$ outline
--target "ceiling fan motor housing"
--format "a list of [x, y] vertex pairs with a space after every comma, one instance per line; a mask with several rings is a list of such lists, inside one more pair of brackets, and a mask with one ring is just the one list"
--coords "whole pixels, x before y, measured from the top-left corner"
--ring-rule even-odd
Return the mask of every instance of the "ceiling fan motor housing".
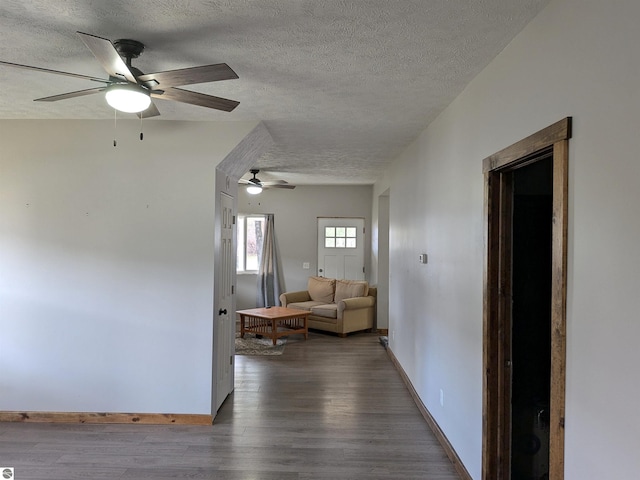
[[129, 60], [132, 58], [138, 58], [142, 53], [145, 47], [144, 44], [138, 41], [130, 39], [120, 39], [113, 42], [118, 53]]

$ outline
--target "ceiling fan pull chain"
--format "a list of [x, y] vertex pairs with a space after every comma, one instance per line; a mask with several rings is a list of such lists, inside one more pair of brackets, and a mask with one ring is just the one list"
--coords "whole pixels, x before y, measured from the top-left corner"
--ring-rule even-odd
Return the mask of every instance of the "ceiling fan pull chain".
[[140, 123], [141, 121], [140, 130], [140, 139], [142, 142], [143, 138], [143, 117], [144, 116], [140, 115]]
[[117, 134], [117, 111], [118, 110], [114, 109], [114, 135], [113, 146], [115, 147], [117, 146], [117, 142], [116, 138]]

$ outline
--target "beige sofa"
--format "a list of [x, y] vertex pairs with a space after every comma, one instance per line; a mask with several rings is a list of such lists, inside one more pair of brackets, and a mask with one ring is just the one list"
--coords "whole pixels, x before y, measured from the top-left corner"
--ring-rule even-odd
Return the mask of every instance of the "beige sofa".
[[375, 287], [370, 287], [366, 281], [339, 280], [321, 277], [309, 277], [307, 291], [286, 292], [280, 295], [280, 303], [284, 307], [306, 310], [311, 312], [308, 318], [308, 328], [337, 333], [342, 338], [351, 332], [372, 329], [374, 325], [376, 298], [377, 291]]

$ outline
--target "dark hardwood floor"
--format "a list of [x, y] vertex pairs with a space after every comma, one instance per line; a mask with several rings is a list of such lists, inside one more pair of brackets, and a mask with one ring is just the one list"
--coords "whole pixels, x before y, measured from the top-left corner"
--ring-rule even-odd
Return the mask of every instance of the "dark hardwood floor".
[[307, 341], [298, 335], [289, 337], [283, 356], [236, 356], [236, 390], [223, 405], [212, 426], [80, 425], [0, 423], [0, 467], [15, 467], [15, 480], [127, 479], [308, 480], [371, 480], [384, 479], [459, 480], [453, 466], [426, 424], [376, 335], [358, 334], [344, 338], [312, 333]]

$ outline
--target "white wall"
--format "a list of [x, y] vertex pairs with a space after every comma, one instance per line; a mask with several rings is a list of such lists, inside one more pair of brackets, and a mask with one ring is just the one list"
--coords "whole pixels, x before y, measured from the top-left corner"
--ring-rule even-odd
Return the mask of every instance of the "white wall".
[[[255, 196], [247, 194], [244, 188], [238, 189], [238, 214], [260, 214], [273, 213], [275, 217], [275, 231], [282, 262], [286, 291], [306, 290], [309, 275], [317, 275], [317, 217], [365, 217], [365, 248], [366, 271], [369, 271], [371, 219], [372, 186], [299, 186], [292, 190], [278, 189], [265, 190], [260, 194]], [[237, 309], [256, 308], [257, 277], [253, 274], [242, 274], [237, 277]], [[302, 268], [305, 261], [311, 265], [308, 270]]]
[[390, 205], [389, 190], [378, 195], [373, 201], [372, 226], [371, 232], [372, 234], [372, 241], [371, 274], [370, 281], [377, 285], [376, 316], [376, 328], [384, 330], [388, 329], [389, 323], [389, 225]]
[[215, 167], [253, 127], [256, 123], [145, 122], [145, 140], [138, 141], [139, 121], [118, 122], [118, 147], [112, 147], [113, 122], [87, 121], [0, 121], [0, 410], [11, 410], [211, 414], [212, 384], [213, 245], [215, 205]]
[[[466, 89], [395, 162], [385, 178], [374, 187], [374, 199], [390, 187], [391, 225], [390, 345], [423, 400], [475, 479], [481, 478], [482, 359], [483, 158], [567, 116], [573, 116], [574, 133], [570, 145], [568, 327], [566, 427], [566, 477], [570, 480], [590, 478], [634, 479], [640, 469], [640, 408], [640, 375], [635, 367], [640, 364], [640, 324], [637, 320], [640, 309], [640, 264], [638, 206], [640, 202], [640, 55], [639, 2], [635, 0], [554, 0]], [[429, 254], [429, 264], [419, 265], [415, 257], [423, 251]], [[444, 390], [444, 407], [440, 407], [439, 390]]]

